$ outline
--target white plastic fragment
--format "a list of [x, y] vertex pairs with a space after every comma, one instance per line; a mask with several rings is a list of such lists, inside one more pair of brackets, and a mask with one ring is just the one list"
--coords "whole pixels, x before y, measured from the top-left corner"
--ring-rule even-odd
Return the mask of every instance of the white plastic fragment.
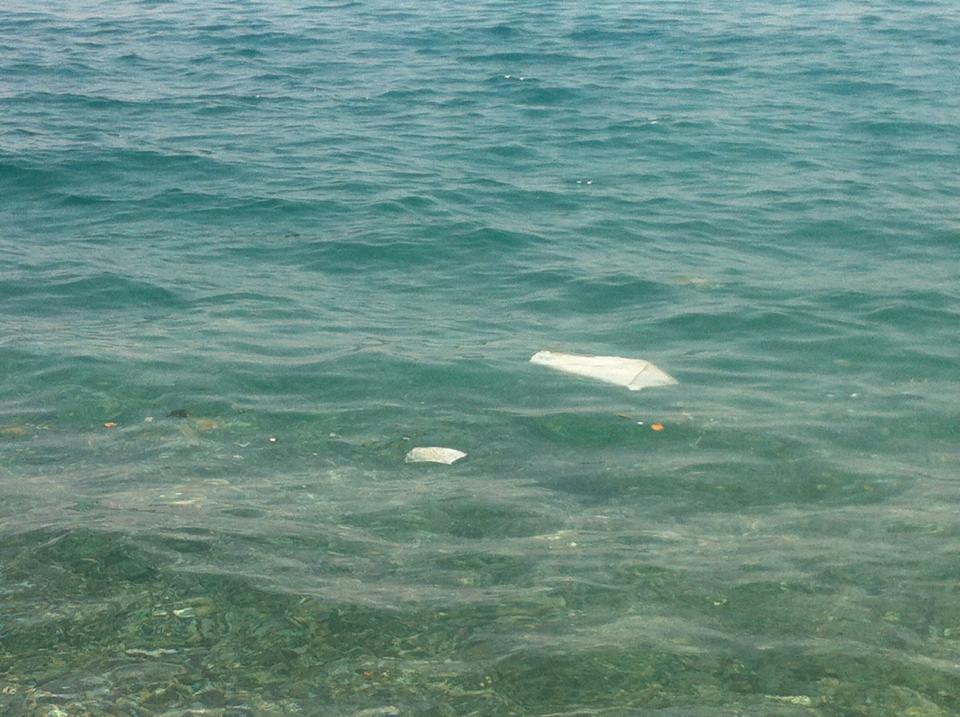
[[810, 696], [804, 695], [765, 695], [770, 699], [778, 702], [802, 706], [814, 706], [814, 700]]
[[432, 462], [446, 464], [451, 464], [467, 456], [466, 453], [455, 449], [442, 447], [415, 447], [408, 452], [403, 460], [407, 463]]
[[155, 649], [146, 649], [132, 648], [124, 650], [126, 655], [132, 657], [145, 657], [154, 658], [178, 654], [178, 650], [174, 649], [157, 648]]
[[611, 356], [586, 356], [547, 351], [539, 351], [531, 357], [529, 362], [559, 371], [591, 378], [625, 387], [634, 392], [647, 387], [678, 384], [674, 378], [650, 362], [640, 359], [634, 359]]

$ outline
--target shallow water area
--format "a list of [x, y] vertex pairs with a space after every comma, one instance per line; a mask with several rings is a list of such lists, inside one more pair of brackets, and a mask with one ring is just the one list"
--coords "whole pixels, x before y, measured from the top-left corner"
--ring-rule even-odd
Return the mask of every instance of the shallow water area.
[[[960, 99], [955, 80], [960, 13], [948, 2], [714, 6], [708, 3], [480, 4], [289, 3], [12, 3], [0, 18], [0, 711], [3, 715], [183, 717], [486, 715], [941, 717], [960, 713], [959, 427]], [[649, 360], [679, 382], [638, 392], [530, 364], [540, 351]], [[447, 446], [468, 454], [452, 465], [404, 462], [414, 447]]]

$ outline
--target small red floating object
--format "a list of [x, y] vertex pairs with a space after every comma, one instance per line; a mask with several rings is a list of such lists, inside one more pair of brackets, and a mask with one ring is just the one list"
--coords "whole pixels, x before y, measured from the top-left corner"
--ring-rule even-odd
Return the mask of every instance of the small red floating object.
[[119, 424], [117, 422], [109, 421], [103, 424], [104, 427], [108, 429], [112, 429], [118, 427]]
[[661, 423], [653, 423], [650, 427], [652, 431], [660, 432], [664, 430], [665, 426]]

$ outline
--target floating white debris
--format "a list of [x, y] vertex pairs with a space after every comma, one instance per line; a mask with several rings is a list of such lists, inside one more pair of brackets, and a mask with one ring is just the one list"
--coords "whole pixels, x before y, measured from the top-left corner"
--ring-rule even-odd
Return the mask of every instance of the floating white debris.
[[613, 356], [585, 356], [546, 351], [539, 351], [531, 357], [530, 362], [559, 371], [591, 378], [626, 387], [633, 392], [646, 387], [672, 385], [678, 383], [674, 378], [646, 360], [624, 358]]
[[455, 449], [442, 447], [415, 447], [408, 452], [404, 459], [406, 463], [431, 462], [447, 464], [451, 464], [467, 456], [467, 454], [461, 451]]
[[764, 695], [772, 700], [783, 703], [804, 706], [814, 706], [814, 700], [812, 697], [805, 695]]
[[132, 648], [125, 650], [125, 654], [131, 657], [145, 657], [154, 658], [178, 654], [178, 650], [174, 649], [157, 648], [155, 649], [146, 649]]

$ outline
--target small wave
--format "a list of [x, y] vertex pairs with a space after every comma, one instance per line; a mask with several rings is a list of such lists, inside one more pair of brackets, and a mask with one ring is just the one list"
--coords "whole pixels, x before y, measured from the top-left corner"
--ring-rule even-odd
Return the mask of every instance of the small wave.
[[112, 273], [104, 273], [88, 276], [63, 277], [42, 282], [27, 278], [4, 282], [2, 286], [2, 296], [8, 300], [16, 300], [19, 312], [47, 314], [60, 311], [64, 308], [98, 311], [124, 311], [133, 306], [145, 308], [170, 309], [183, 307], [186, 303], [177, 293], [156, 283]]
[[598, 44], [611, 43], [621, 43], [649, 41], [656, 41], [662, 39], [665, 35], [665, 31], [661, 26], [662, 22], [658, 21], [658, 26], [628, 29], [622, 29], [584, 28], [567, 34], [568, 39], [577, 42]]
[[7, 198], [26, 192], [35, 197], [38, 191], [48, 191], [64, 182], [64, 177], [49, 165], [20, 160], [5, 159], [0, 154], [0, 187]]
[[466, 62], [479, 63], [496, 63], [502, 65], [512, 65], [542, 63], [547, 65], [572, 63], [582, 61], [582, 58], [577, 55], [562, 53], [515, 51], [509, 52], [494, 52], [479, 54], [464, 55], [461, 59]]

